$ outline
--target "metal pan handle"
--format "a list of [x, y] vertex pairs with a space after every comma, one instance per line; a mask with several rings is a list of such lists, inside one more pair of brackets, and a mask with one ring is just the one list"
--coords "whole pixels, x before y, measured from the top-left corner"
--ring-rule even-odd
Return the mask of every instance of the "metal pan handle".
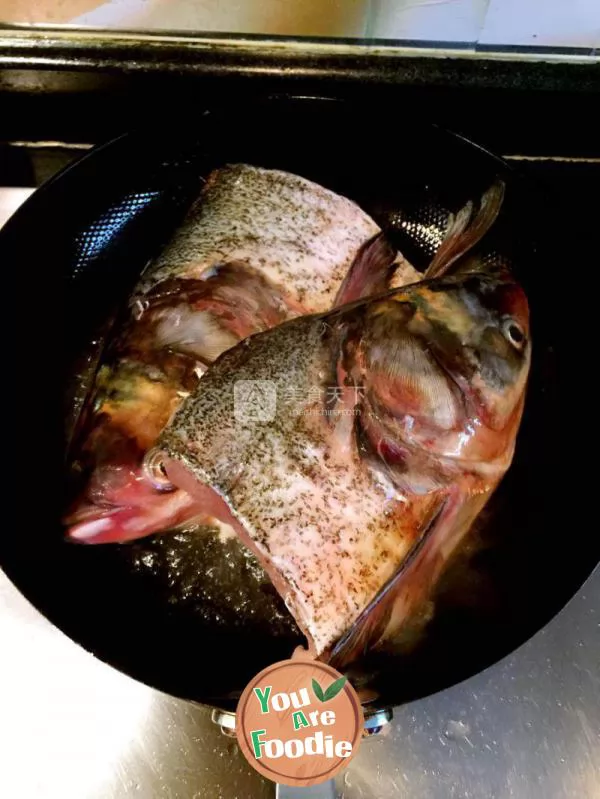
[[[319, 785], [307, 787], [298, 787], [276, 784], [276, 799], [337, 799], [335, 781], [330, 780]], [[384, 709], [369, 713], [365, 712], [364, 736], [369, 737], [378, 734], [391, 723], [393, 716], [392, 709]], [[229, 737], [235, 737], [235, 714], [225, 711], [213, 710], [212, 719], [215, 724], [219, 725], [223, 734]]]
[[297, 787], [282, 785], [276, 785], [276, 799], [336, 799], [337, 795], [334, 781], [330, 780], [319, 785], [307, 787]]
[[[319, 785], [308, 787], [294, 787], [277, 784], [276, 788], [276, 799], [337, 799], [336, 789], [334, 780], [330, 780]], [[390, 709], [376, 711], [370, 714], [366, 712], [365, 717], [365, 726], [364, 735], [367, 737], [378, 734], [391, 723], [393, 715]]]

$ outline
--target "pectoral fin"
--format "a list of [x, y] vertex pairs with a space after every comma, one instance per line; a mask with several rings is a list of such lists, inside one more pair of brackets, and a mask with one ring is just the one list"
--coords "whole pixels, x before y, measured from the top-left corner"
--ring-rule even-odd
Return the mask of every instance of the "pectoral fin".
[[402, 627], [427, 597], [448, 560], [491, 494], [491, 488], [466, 495], [458, 488], [445, 496], [428, 517], [411, 549], [398, 569], [361, 614], [353, 626], [332, 648], [328, 660], [336, 669], [342, 669], [369, 650], [383, 643]]
[[334, 308], [362, 298], [382, 293], [389, 287], [389, 281], [395, 268], [396, 254], [382, 232], [365, 243], [359, 250], [339, 290], [334, 303]]

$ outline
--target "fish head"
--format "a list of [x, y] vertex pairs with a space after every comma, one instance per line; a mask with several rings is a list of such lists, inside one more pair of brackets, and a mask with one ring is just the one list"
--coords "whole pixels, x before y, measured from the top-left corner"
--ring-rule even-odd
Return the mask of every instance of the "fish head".
[[395, 448], [401, 455], [404, 446], [441, 458], [505, 470], [510, 462], [523, 407], [531, 350], [528, 302], [522, 289], [509, 275], [472, 273], [426, 281], [404, 288], [367, 307], [360, 343], [353, 356], [360, 373], [354, 380], [362, 380], [370, 413], [370, 425], [377, 428], [378, 448], [393, 457]]
[[70, 540], [103, 543], [133, 539], [153, 528], [158, 514], [176, 522], [177, 515], [171, 515], [180, 499], [160, 471], [145, 461], [145, 456], [177, 406], [180, 391], [157, 370], [144, 370], [141, 364], [122, 363], [119, 369], [107, 371], [105, 380], [100, 369], [94, 392], [84, 410], [72, 449], [74, 454], [71, 466], [70, 494], [73, 498], [64, 520]]
[[134, 299], [125, 330], [113, 341], [104, 365], [99, 370], [79, 424], [74, 447], [72, 492], [75, 499], [65, 519], [68, 539], [87, 543], [109, 543], [133, 540], [158, 530], [171, 529], [189, 521], [196, 508], [184, 492], [174, 490], [148, 453], [184, 398], [193, 391], [206, 368], [223, 352], [251, 333], [274, 326], [291, 313], [273, 286], [263, 277], [241, 264], [231, 262], [211, 266], [200, 279], [166, 280], [142, 298]]

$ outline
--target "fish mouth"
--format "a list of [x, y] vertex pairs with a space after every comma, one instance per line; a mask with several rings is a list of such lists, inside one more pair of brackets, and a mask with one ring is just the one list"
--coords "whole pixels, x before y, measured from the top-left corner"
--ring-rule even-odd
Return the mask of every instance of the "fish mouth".
[[101, 543], [119, 540], [117, 529], [122, 529], [125, 520], [124, 516], [134, 514], [137, 509], [130, 505], [104, 505], [91, 502], [77, 508], [74, 512], [68, 515], [63, 519], [63, 523], [66, 527], [65, 538], [69, 541], [81, 543]]
[[106, 536], [106, 533], [114, 528], [113, 519], [110, 517], [116, 516], [124, 509], [116, 508], [103, 512], [91, 507], [89, 510], [77, 515], [77, 517], [66, 520], [66, 524], [68, 524], [68, 530], [66, 536], [69, 541], [90, 543], [97, 542]]
[[90, 520], [101, 519], [115, 514], [125, 506], [111, 505], [105, 506], [93, 503], [90, 503], [79, 507], [73, 512], [67, 515], [63, 519], [63, 523], [68, 527], [73, 527]]
[[111, 486], [110, 492], [96, 499], [91, 491], [62, 519], [67, 529], [65, 535], [68, 541], [88, 544], [123, 543], [158, 532], [169, 531], [201, 515], [201, 510], [189, 495], [172, 484], [151, 459], [147, 470], [141, 468], [136, 475], [117, 486]]

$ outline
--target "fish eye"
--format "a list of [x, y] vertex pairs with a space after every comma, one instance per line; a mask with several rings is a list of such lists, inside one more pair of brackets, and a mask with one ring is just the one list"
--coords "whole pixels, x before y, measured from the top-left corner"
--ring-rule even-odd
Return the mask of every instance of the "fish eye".
[[512, 319], [506, 319], [503, 324], [503, 332], [505, 336], [516, 349], [522, 349], [525, 343], [526, 336], [524, 331], [520, 325]]
[[143, 473], [156, 490], [166, 492], [172, 491], [175, 488], [168, 478], [162, 458], [162, 453], [156, 449], [152, 449], [146, 455], [143, 462]]

